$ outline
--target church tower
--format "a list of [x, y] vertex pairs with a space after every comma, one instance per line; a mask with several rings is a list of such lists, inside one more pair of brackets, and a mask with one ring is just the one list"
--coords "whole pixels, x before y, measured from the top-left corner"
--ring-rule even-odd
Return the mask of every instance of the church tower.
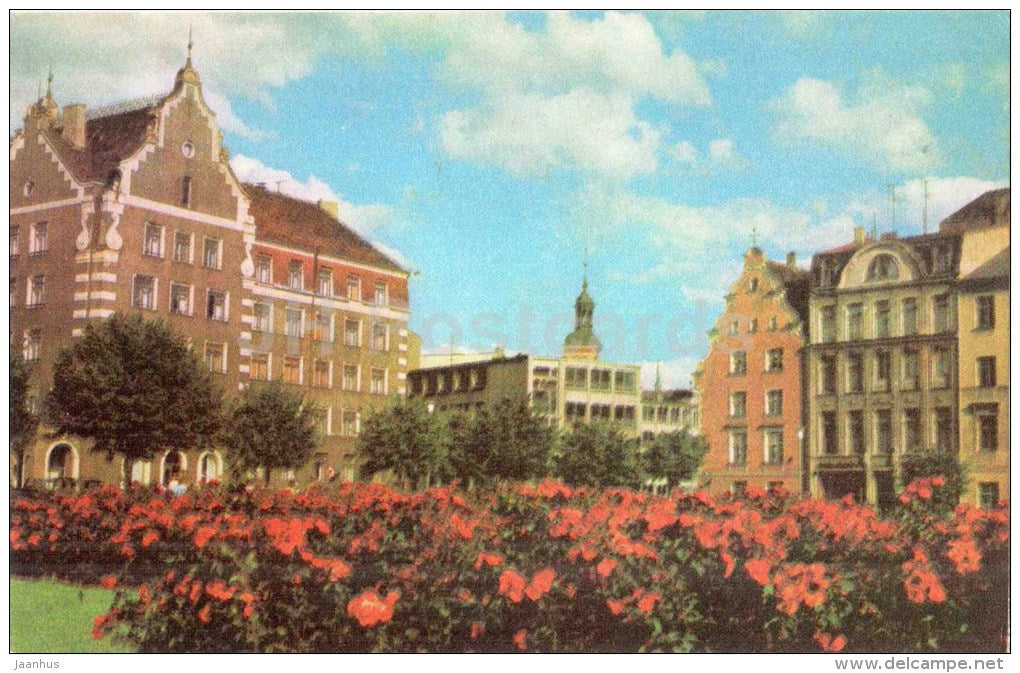
[[595, 304], [588, 292], [587, 263], [585, 261], [582, 289], [575, 302], [575, 329], [565, 338], [563, 354], [566, 359], [591, 360], [598, 359], [601, 348], [601, 342], [593, 331], [593, 315]]

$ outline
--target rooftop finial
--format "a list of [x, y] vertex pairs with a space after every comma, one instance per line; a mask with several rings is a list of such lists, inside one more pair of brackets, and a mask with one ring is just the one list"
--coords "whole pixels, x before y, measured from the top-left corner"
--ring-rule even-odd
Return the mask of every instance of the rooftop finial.
[[191, 63], [193, 43], [193, 26], [189, 23], [189, 39], [187, 47], [187, 56], [186, 67], [191, 67]]
[[588, 245], [586, 244], [584, 249], [583, 266], [583, 288], [587, 289], [588, 280], [587, 276], [588, 266]]
[[37, 80], [37, 100], [41, 101], [42, 97], [41, 80]]
[[757, 241], [757, 228], [756, 224], [752, 224], [752, 248], [758, 248]]
[[51, 88], [53, 77], [52, 68], [52, 64], [49, 67], [49, 72], [47, 80], [47, 86], [46, 97], [51, 99]]

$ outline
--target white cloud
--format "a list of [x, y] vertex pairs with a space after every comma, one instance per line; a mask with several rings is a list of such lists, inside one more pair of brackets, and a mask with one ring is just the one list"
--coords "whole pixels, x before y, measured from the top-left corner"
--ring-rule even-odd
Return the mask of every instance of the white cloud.
[[699, 363], [699, 359], [694, 357], [682, 357], [677, 359], [657, 362], [653, 361], [646, 361], [635, 363], [641, 366], [641, 388], [647, 390], [653, 390], [656, 378], [657, 366], [661, 376], [661, 384], [663, 389], [690, 388], [692, 375]]
[[784, 29], [788, 36], [795, 39], [802, 40], [820, 37], [828, 33], [830, 28], [828, 12], [813, 10], [790, 10], [777, 13]]
[[749, 160], [737, 151], [733, 139], [719, 138], [708, 142], [706, 153], [702, 154], [690, 141], [681, 141], [672, 148], [670, 154], [679, 163], [687, 167], [695, 174], [706, 175], [722, 172], [736, 172], [747, 169], [751, 165]]
[[926, 88], [897, 85], [887, 79], [860, 88], [855, 97], [847, 98], [837, 84], [824, 80], [801, 78], [770, 104], [777, 118], [773, 130], [776, 139], [786, 143], [813, 141], [828, 145], [849, 156], [859, 158], [882, 170], [920, 173], [939, 164], [939, 152], [935, 138], [920, 115], [932, 98]]

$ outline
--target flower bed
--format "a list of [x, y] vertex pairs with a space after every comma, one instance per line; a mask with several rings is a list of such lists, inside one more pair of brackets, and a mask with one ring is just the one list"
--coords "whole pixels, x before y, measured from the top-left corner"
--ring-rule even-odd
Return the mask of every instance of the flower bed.
[[375, 484], [345, 484], [327, 491], [230, 493], [210, 488], [180, 498], [106, 488], [76, 496], [20, 497], [11, 501], [11, 567], [31, 569], [60, 558], [68, 569], [81, 565], [103, 570], [107, 587], [138, 581], [140, 588], [120, 591], [110, 611], [96, 618], [95, 635], [110, 632], [147, 652], [520, 651], [1004, 651], [1008, 610], [1008, 511], [983, 511], [965, 505], [941, 514], [931, 503], [942, 483], [938, 477], [910, 485], [899, 509], [886, 518], [852, 502], [807, 500], [751, 490], [744, 499], [713, 499], [702, 493], [661, 498], [624, 490], [574, 489], [555, 482], [501, 486], [490, 494], [471, 495], [446, 487], [409, 495]]

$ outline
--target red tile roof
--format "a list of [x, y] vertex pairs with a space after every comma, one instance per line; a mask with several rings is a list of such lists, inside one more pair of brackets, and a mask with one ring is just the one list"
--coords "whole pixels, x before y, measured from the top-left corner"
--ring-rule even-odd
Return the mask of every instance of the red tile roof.
[[408, 271], [381, 252], [343, 223], [315, 204], [268, 190], [264, 187], [246, 184], [245, 189], [251, 198], [250, 214], [254, 217], [258, 239], [312, 251], [388, 270], [406, 273]]

